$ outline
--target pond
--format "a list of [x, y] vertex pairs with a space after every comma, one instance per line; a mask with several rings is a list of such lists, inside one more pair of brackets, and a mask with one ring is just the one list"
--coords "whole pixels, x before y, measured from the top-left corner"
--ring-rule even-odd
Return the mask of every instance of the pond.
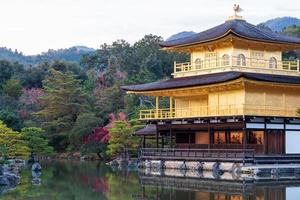
[[184, 177], [166, 177], [147, 175], [142, 172], [127, 172], [114, 170], [104, 165], [90, 162], [69, 162], [61, 162], [43, 163], [43, 170], [40, 179], [35, 177], [34, 181], [30, 170], [25, 169], [22, 173], [22, 183], [14, 190], [0, 196], [0, 199], [7, 200], [79, 200], [178, 200], [295, 200], [300, 198], [300, 181], [294, 180], [278, 180], [258, 182], [259, 181], [238, 181], [219, 179], [219, 180], [200, 178], [189, 179]]

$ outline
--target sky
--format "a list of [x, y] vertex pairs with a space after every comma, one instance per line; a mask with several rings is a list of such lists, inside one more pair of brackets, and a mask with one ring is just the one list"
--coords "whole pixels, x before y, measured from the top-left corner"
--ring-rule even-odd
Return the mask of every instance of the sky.
[[154, 34], [166, 38], [176, 33], [183, 31], [192, 31], [199, 32], [222, 23], [234, 12], [232, 8], [234, 3], [240, 4], [244, 11], [240, 14], [250, 23], [257, 24], [272, 18], [286, 16], [291, 16], [300, 18], [300, 5], [299, 0], [278, 0], [178, 0], [62, 0], [0, 0], [0, 22], [1, 26], [0, 31], [0, 46], [18, 50], [27, 55], [31, 55], [47, 51], [49, 49], [67, 48], [72, 46], [81, 45], [97, 48], [104, 43], [110, 43], [118, 39], [124, 39], [132, 44], [137, 41], [147, 34]]

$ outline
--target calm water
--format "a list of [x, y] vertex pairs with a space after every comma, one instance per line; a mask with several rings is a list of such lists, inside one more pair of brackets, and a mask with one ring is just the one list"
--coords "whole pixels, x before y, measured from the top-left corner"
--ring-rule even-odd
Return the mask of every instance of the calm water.
[[35, 179], [34, 184], [32, 181], [32, 173], [28, 170], [24, 170], [22, 174], [22, 184], [16, 189], [5, 194], [0, 199], [9, 200], [33, 200], [37, 199], [46, 200], [144, 200], [296, 200], [300, 199], [300, 182], [282, 181], [248, 183], [246, 184], [239, 181], [216, 180], [200, 178], [192, 179], [152, 176], [141, 173], [127, 173], [118, 171], [114, 171], [110, 168], [96, 163], [64, 162], [56, 162], [54, 163], [43, 163], [44, 168], [41, 177], [41, 183], [39, 186], [39, 179]]

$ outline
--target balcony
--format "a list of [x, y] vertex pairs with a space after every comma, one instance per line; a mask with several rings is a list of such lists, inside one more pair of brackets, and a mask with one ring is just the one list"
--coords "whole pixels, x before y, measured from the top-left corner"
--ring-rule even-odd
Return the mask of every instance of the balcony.
[[248, 115], [261, 116], [267, 116], [296, 117], [296, 108], [280, 107], [270, 106], [248, 105], [243, 105], [237, 105], [215, 106], [191, 107], [176, 109], [172, 109], [168, 108], [158, 109], [140, 110], [140, 120], [150, 120], [173, 119], [196, 118], [203, 117], [207, 117], [230, 116]]
[[299, 60], [289, 61], [283, 61], [271, 60], [273, 59], [268, 60], [240, 57], [229, 56], [227, 57], [201, 60], [201, 61], [190, 63], [192, 62], [180, 63], [174, 63], [174, 72], [173, 74], [175, 78], [180, 77], [199, 75], [205, 74], [222, 72], [227, 71], [236, 71], [247, 72], [262, 73], [271, 74], [284, 75], [299, 76]]

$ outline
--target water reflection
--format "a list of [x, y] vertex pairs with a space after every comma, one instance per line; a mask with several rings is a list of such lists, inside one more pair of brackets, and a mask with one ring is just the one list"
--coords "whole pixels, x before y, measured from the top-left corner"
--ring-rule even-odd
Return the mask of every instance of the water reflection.
[[[267, 180], [255, 181], [242, 176], [235, 177], [230, 174], [219, 175], [207, 173], [192, 174], [188, 171], [183, 173], [174, 171], [156, 172], [142, 171], [138, 172], [129, 172], [114, 170], [104, 165], [93, 163], [67, 162], [42, 163], [43, 169], [42, 174], [32, 174], [30, 169], [22, 171], [22, 183], [17, 189], [0, 196], [0, 199], [9, 200], [13, 199], [20, 200], [35, 199], [52, 200], [128, 200], [295, 200], [300, 198], [300, 180], [292, 180], [287, 179], [279, 180]], [[176, 177], [170, 175], [177, 175]]]

